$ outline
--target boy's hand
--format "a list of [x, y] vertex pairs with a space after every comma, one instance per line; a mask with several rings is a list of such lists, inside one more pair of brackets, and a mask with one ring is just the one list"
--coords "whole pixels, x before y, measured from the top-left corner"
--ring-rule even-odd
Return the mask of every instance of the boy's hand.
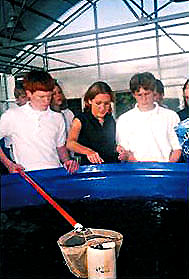
[[18, 173], [18, 170], [24, 170], [25, 169], [22, 165], [14, 163], [15, 162], [12, 162], [7, 166], [9, 173]]
[[66, 160], [64, 163], [64, 167], [68, 172], [72, 174], [78, 170], [79, 168], [79, 163], [75, 160]]

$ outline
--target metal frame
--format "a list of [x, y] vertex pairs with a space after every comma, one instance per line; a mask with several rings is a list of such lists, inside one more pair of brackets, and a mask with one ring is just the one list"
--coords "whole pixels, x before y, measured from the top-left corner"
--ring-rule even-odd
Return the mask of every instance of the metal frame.
[[[134, 61], [135, 59], [130, 59], [113, 61], [101, 62], [100, 55], [100, 47], [116, 44], [131, 42], [131, 40], [120, 41], [115, 43], [104, 44], [100, 44], [100, 41], [107, 37], [112, 38], [119, 35], [99, 37], [102, 33], [104, 33], [126, 29], [134, 27], [145, 26], [153, 23], [155, 27], [150, 29], [155, 31], [156, 47], [157, 66], [160, 78], [161, 78], [161, 71], [160, 58], [166, 56], [180, 54], [184, 53], [184, 54], [188, 53], [171, 37], [174, 34], [169, 34], [164, 30], [170, 26], [161, 27], [159, 24], [166, 21], [189, 17], [189, 12], [185, 12], [167, 16], [158, 17], [158, 12], [173, 2], [169, 1], [161, 7], [158, 7], [158, 0], [154, 0], [154, 13], [149, 14], [143, 9], [144, 5], [143, 0], [141, 0], [141, 6], [133, 0], [122, 0], [132, 13], [136, 17], [137, 21], [130, 23], [104, 28], [98, 28], [97, 11], [96, 3], [100, 0], [90, 1], [86, 3], [63, 22], [49, 17], [52, 21], [56, 22], [60, 25], [55, 28], [43, 38], [24, 42], [10, 43], [1, 47], [0, 49], [7, 48], [14, 48], [24, 52], [15, 63], [13, 59], [7, 66], [15, 69], [13, 75], [15, 75], [22, 69], [28, 70], [34, 67], [30, 63], [37, 57], [41, 57], [43, 60], [43, 67], [49, 71], [61, 71], [70, 69], [94, 66], [98, 66], [98, 77], [101, 77], [100, 66], [102, 65], [121, 62]], [[97, 58], [97, 63], [84, 65], [52, 57], [54, 53], [48, 50], [52, 47], [47, 44], [50, 42], [55, 42], [54, 47], [58, 47], [57, 41], [72, 39], [73, 38], [81, 38], [78, 43], [83, 42], [95, 41], [95, 46], [91, 46], [79, 48], [71, 49], [68, 51], [76, 51], [81, 49], [96, 48]], [[94, 25], [94, 30], [90, 30], [66, 35], [60, 35], [55, 37], [58, 33], [90, 8], [93, 8], [95, 27]], [[162, 55], [159, 54], [159, 30], [161, 30], [179, 49], [178, 53], [169, 53]], [[49, 68], [49, 59], [67, 64], [67, 66], [60, 68]], [[43, 45], [44, 47], [44, 54], [37, 53], [37, 50]], [[81, 40], [85, 37], [90, 35], [94, 35], [95, 39]], [[132, 3], [141, 13], [141, 17], [136, 12], [131, 5]], [[140, 40], [144, 40], [152, 38], [154, 36], [148, 36], [141, 39], [136, 39], [133, 41]], [[135, 60], [152, 58], [152, 56], [136, 58]], [[23, 49], [23, 46], [32, 45], [29, 49]], [[23, 62], [27, 57], [31, 57], [24, 65]], [[32, 10], [34, 13], [37, 11], [27, 6], [25, 8]], [[41, 16], [46, 16], [44, 13], [36, 13]], [[56, 51], [56, 53], [63, 53], [67, 51]], [[16, 1], [13, 2], [17, 5], [20, 4]], [[144, 29], [138, 32], [146, 32]], [[123, 35], [131, 34], [130, 32]], [[69, 45], [73, 44], [70, 41]], [[155, 18], [152, 18], [153, 14]], [[184, 23], [188, 25], [188, 22]], [[183, 34], [186, 36], [189, 34]], [[69, 43], [65, 43], [64, 45]], [[0, 63], [2, 63], [1, 59]]]
[[[97, 12], [98, 14], [97, 4], [100, 0], [89, 0], [69, 16], [63, 21], [58, 20], [40, 12], [36, 12], [36, 10], [29, 6], [27, 6], [25, 0], [23, 0], [20, 14], [24, 9], [28, 9], [39, 16], [47, 18], [53, 22], [58, 23], [58, 25], [42, 38], [21, 42], [14, 42], [11, 35], [9, 42], [0, 47], [0, 50], [7, 49], [14, 49], [21, 53], [19, 57], [12, 57], [13, 59], [8, 63], [2, 59], [0, 59], [0, 66], [6, 66], [7, 68], [12, 70], [12, 75], [15, 76], [23, 75], [23, 71], [28, 71], [34, 68], [40, 68], [32, 65], [33, 60], [38, 57], [41, 58], [43, 68], [49, 72], [66, 71], [66, 70], [79, 69], [90, 67], [97, 67], [98, 77], [101, 80], [101, 66], [106, 65], [127, 62], [145, 60], [153, 58], [157, 60], [157, 67], [159, 78], [162, 79], [161, 68], [161, 58], [164, 57], [175, 56], [185, 54], [189, 54], [189, 51], [185, 50], [172, 36], [189, 36], [189, 34], [173, 33], [168, 33], [169, 28], [188, 25], [189, 21], [168, 24], [167, 22], [170, 21], [180, 19], [187, 19], [189, 16], [189, 12], [184, 12], [158, 17], [158, 12], [162, 10], [174, 1], [170, 0], [160, 7], [158, 7], [158, 0], [152, 0], [154, 4], [154, 11], [150, 14], [145, 11], [144, 6], [144, 0], [140, 0], [140, 5], [134, 0], [121, 0], [134, 16], [136, 21], [124, 24], [102, 28], [98, 28], [98, 21]], [[156, 55], [134, 58], [123, 59], [101, 62], [101, 47], [109, 46], [138, 41], [146, 40], [149, 39], [156, 39]], [[76, 19], [89, 10], [89, 9], [93, 9], [94, 22], [94, 29], [65, 35], [58, 35], [60, 32]], [[86, 64], [80, 64], [73, 61], [68, 61], [64, 59], [53, 57], [54, 54], [70, 52], [89, 49], [93, 49], [96, 49], [96, 63]], [[159, 40], [162, 36], [166, 36], [170, 40], [177, 46], [178, 51], [171, 53], [166, 53], [160, 54], [159, 47]], [[50, 67], [50, 61], [56, 61], [66, 64], [62, 67]], [[127, 39], [127, 36], [135, 34], [135, 35], [144, 33], [143, 38]], [[119, 37], [119, 39], [115, 42], [106, 43], [102, 40]], [[76, 43], [79, 45], [81, 43], [87, 43], [86, 46], [70, 48]], [[17, 5], [21, 5], [21, 2], [13, 0], [6, 0], [9, 2], [13, 2]], [[58, 50], [59, 47], [69, 46], [70, 46], [68, 50]], [[141, 29], [135, 32], [131, 29], [139, 26]], [[146, 32], [154, 31], [154, 35], [145, 35]], [[1, 102], [9, 102], [7, 90], [6, 88], [6, 95], [7, 100]], [[45, 50], [42, 54], [38, 52], [41, 47]], [[113, 31], [121, 31], [121, 33], [108, 34]], [[4, 83], [6, 87], [5, 73], [3, 76]], [[92, 45], [87, 45], [87, 44], [91, 42], [95, 43]], [[164, 35], [159, 34], [160, 29]], [[56, 51], [52, 51], [52, 48], [56, 48]], [[167, 23], [160, 26], [160, 24], [165, 22]], [[171, 84], [166, 87], [175, 86]], [[93, 38], [87, 38], [92, 35], [93, 35]], [[124, 36], [123, 40], [120, 39]], [[77, 40], [71, 40], [79, 38]]]
[[[63, 21], [62, 22], [55, 19], [43, 13], [37, 11], [31, 7], [33, 4], [33, 2], [30, 6], [26, 6], [25, 3], [24, 4], [25, 9], [26, 9], [32, 12], [37, 15], [48, 19], [54, 22], [58, 23], [58, 26], [56, 27], [47, 34], [44, 38], [51, 36], [55, 36], [55, 35], [66, 27], [76, 19], [90, 8], [94, 5], [93, 4], [97, 3], [99, 0], [94, 0], [92, 1], [88, 1], [83, 5], [75, 12], [74, 12]], [[17, 50], [19, 51], [23, 51], [26, 53], [22, 55], [17, 60], [18, 63], [20, 63], [29, 56], [31, 56], [31, 52], [29, 51], [33, 51], [32, 55], [34, 55], [25, 65], [31, 69], [36, 67], [34, 67], [29, 65], [37, 55], [38, 56], [40, 55], [36, 52], [41, 45], [40, 44], [34, 45], [31, 46], [28, 50], [24, 50], [23, 47], [28, 45], [28, 42], [24, 42], [20, 49], [18, 47], [11, 46], [11, 42], [12, 38], [11, 37], [9, 41], [6, 46], [5, 43], [0, 49], [8, 48], [12, 48]], [[7, 66], [15, 69], [14, 65], [12, 65], [12, 61], [8, 63], [6, 61], [0, 60], [0, 66]], [[17, 1], [11, 0], [5, 0], [7, 1], [18, 6], [21, 6], [21, 3]], [[70, 64], [75, 64], [73, 63], [69, 62], [67, 63]], [[36, 0], [32, 1], [35, 2], [35, 1]], [[20, 70], [16, 71], [19, 72], [19, 71]], [[69, 2], [68, 0], [66, 1]], [[3, 6], [3, 1], [2, 4]]]

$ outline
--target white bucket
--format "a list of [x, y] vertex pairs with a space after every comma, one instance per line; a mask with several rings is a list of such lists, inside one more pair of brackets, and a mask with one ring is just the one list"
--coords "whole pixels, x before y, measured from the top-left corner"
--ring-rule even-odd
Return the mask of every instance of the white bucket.
[[115, 242], [109, 242], [99, 245], [102, 247], [98, 248], [98, 245], [94, 246], [89, 246], [87, 249], [87, 254], [88, 274], [88, 279], [116, 279], [116, 267], [115, 246]]

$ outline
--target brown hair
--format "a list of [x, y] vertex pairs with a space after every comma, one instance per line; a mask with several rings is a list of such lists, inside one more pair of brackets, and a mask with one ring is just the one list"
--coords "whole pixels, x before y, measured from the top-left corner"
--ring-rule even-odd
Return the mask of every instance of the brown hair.
[[185, 83], [183, 87], [183, 91], [184, 93], [189, 82], [189, 79], [187, 79], [187, 81]]
[[20, 97], [18, 96], [26, 96], [26, 94], [25, 90], [23, 86], [23, 82], [21, 81], [17, 81], [15, 82], [14, 95], [16, 99]]
[[52, 78], [50, 74], [43, 70], [33, 70], [26, 74], [23, 80], [23, 85], [25, 90], [29, 90], [32, 94], [36, 91], [38, 90], [41, 91], [52, 91], [54, 87], [55, 83], [54, 79]]
[[57, 105], [56, 106], [54, 102], [53, 95], [52, 95], [50, 107], [52, 110], [60, 112], [60, 111], [65, 109], [68, 108], [67, 100], [65, 96], [61, 87], [55, 79], [55, 86], [57, 86], [60, 92], [63, 97], [62, 102], [62, 104], [58, 106]]
[[133, 76], [130, 81], [130, 89], [132, 93], [138, 92], [142, 86], [145, 90], [149, 90], [153, 91], [155, 90], [156, 80], [152, 73], [146, 72], [142, 73], [138, 73]]
[[[110, 96], [111, 102], [114, 102], [114, 97], [113, 92], [111, 88], [107, 83], [100, 81], [94, 83], [90, 86], [85, 94], [84, 98], [84, 102], [85, 110], [90, 111], [91, 109], [91, 104], [89, 104], [89, 100], [93, 100], [96, 96], [96, 95], [101, 94], [109, 94]], [[113, 109], [110, 109], [110, 113], [112, 110]]]
[[156, 87], [155, 88], [156, 92], [162, 95], [164, 95], [164, 86], [162, 82], [160, 81], [162, 80], [156, 79]]

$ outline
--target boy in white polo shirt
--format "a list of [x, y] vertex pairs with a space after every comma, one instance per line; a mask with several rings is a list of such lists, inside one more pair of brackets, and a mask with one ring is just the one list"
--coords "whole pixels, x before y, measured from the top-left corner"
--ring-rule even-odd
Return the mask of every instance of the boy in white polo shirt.
[[63, 166], [71, 173], [78, 169], [78, 165], [76, 161], [70, 160], [65, 144], [65, 124], [60, 114], [49, 109], [52, 93], [54, 86], [54, 79], [46, 72], [42, 70], [40, 71], [33, 70], [25, 76], [23, 83], [26, 93], [29, 99], [29, 102], [22, 106], [14, 109], [7, 110], [2, 116], [0, 122], [0, 139], [4, 137], [9, 137], [12, 143], [15, 162], [9, 160], [0, 147], [0, 159], [2, 162], [8, 169], [10, 173], [17, 172], [17, 168], [28, 170], [26, 171], [34, 170], [54, 168]]
[[150, 73], [147, 72], [135, 74], [130, 81], [130, 88], [137, 102], [134, 108], [120, 116], [117, 122], [116, 130], [117, 132], [117, 143], [118, 145], [117, 150], [119, 153], [119, 159], [131, 162], [148, 162], [176, 162], [179, 160], [181, 153], [181, 147], [174, 129], [180, 121], [178, 115], [174, 111], [161, 107], [155, 102], [153, 93], [155, 89], [155, 77]]

